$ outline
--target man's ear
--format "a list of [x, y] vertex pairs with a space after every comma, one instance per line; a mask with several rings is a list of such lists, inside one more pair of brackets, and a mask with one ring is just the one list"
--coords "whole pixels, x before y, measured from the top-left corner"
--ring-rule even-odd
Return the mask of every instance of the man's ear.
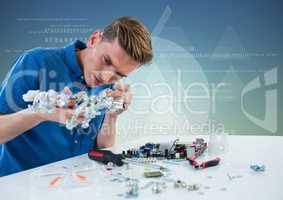
[[102, 36], [102, 32], [98, 31], [96, 31], [92, 33], [89, 38], [87, 42], [87, 47], [91, 48], [95, 47], [97, 43], [101, 40]]

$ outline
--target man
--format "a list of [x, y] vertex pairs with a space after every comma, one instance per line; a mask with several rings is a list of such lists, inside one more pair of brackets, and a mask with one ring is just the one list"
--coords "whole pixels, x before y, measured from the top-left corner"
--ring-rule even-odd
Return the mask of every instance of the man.
[[[148, 63], [152, 60], [152, 53], [150, 33], [143, 24], [133, 17], [120, 17], [106, 27], [103, 32], [94, 32], [90, 37], [87, 44], [77, 41], [63, 48], [35, 48], [22, 55], [14, 64], [4, 80], [0, 93], [0, 176], [6, 175], [86, 153], [91, 150], [95, 144], [100, 147], [111, 147], [115, 141], [115, 129], [118, 113], [107, 113], [96, 117], [91, 121], [90, 126], [86, 131], [79, 127], [69, 131], [63, 124], [74, 114], [74, 110], [70, 108], [56, 108], [53, 114], [45, 114], [38, 112], [32, 112], [27, 109], [27, 103], [23, 101], [22, 96], [29, 90], [40, 90], [45, 91], [52, 89], [59, 91], [63, 90], [69, 94], [83, 90], [87, 91], [89, 95], [94, 95], [107, 88], [113, 89], [111, 93], [114, 98], [122, 98], [126, 104], [125, 111], [131, 102], [131, 94], [129, 85], [112, 85], [117, 81], [127, 76], [141, 65]], [[80, 121], [84, 117], [81, 112]]]

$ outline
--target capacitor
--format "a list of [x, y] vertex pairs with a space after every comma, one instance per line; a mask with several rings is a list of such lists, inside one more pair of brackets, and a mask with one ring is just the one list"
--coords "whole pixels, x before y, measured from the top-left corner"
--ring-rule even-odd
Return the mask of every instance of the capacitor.
[[175, 158], [178, 159], [180, 158], [180, 153], [176, 152], [178, 153], [175, 153]]
[[165, 158], [168, 158], [168, 149], [165, 149], [164, 154]]

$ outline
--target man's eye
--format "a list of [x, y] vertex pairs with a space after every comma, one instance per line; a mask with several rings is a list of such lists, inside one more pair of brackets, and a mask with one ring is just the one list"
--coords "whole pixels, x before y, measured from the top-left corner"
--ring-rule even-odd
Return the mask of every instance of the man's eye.
[[103, 57], [103, 60], [105, 64], [110, 65], [111, 64], [109, 60], [105, 57]]

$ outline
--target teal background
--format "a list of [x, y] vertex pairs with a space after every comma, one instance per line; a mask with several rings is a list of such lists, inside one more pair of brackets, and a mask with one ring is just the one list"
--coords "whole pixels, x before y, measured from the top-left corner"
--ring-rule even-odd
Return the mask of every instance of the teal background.
[[[186, 111], [179, 115], [148, 113], [144, 115], [138, 115], [131, 111], [129, 115], [124, 115], [120, 124], [129, 123], [128, 119], [146, 118], [145, 125], [155, 121], [157, 125], [166, 120], [171, 122], [173, 118], [182, 123], [182, 119], [192, 121], [204, 121], [208, 119], [215, 123], [220, 123], [225, 126], [225, 130], [231, 134], [262, 135], [283, 135], [281, 98], [282, 94], [282, 40], [283, 31], [282, 16], [283, 4], [281, 0], [252, 1], [248, 0], [244, 1], [219, 0], [213, 1], [172, 0], [136, 1], [129, 0], [97, 1], [20, 1], [11, 0], [0, 5], [0, 25], [1, 29], [0, 46], [0, 80], [3, 80], [10, 67], [17, 57], [26, 50], [35, 47], [60, 47], [75, 39], [86, 40], [90, 33], [97, 29], [102, 29], [115, 18], [126, 15], [135, 16], [145, 23], [154, 37], [155, 58], [151, 66], [144, 67], [127, 80], [132, 83], [145, 81], [146, 84], [152, 85], [163, 82], [169, 85], [175, 91], [180, 87], [176, 84], [178, 68], [182, 71], [181, 83], [186, 86], [196, 82], [201, 82], [207, 87], [210, 97], [203, 101], [198, 98], [196, 108], [207, 111], [206, 116], [193, 116], [190, 112]], [[266, 113], [275, 108], [275, 112], [270, 113], [271, 118], [266, 127], [262, 127], [255, 123], [246, 116], [241, 108], [241, 93], [247, 84], [258, 76], [262, 87], [250, 92], [245, 96], [244, 105], [249, 114], [260, 120], [264, 120]], [[268, 104], [265, 99], [266, 90], [274, 90], [278, 95], [272, 99], [277, 99], [277, 104]], [[270, 86], [264, 86], [264, 74], [272, 69], [276, 71], [271, 78], [276, 83]], [[147, 102], [137, 98], [134, 104], [134, 108], [149, 106]], [[150, 87], [155, 95], [162, 95], [168, 92]], [[202, 89], [197, 88], [193, 91], [193, 95], [204, 95]], [[167, 108], [166, 102], [158, 102], [157, 106], [163, 109]], [[134, 88], [136, 96], [145, 95], [140, 89]], [[213, 88], [221, 83], [225, 83], [215, 94]], [[175, 99], [173, 105], [177, 104], [179, 99]], [[149, 119], [154, 115], [157, 119]], [[153, 97], [147, 101], [152, 101]], [[172, 131], [172, 127], [167, 130]]]

